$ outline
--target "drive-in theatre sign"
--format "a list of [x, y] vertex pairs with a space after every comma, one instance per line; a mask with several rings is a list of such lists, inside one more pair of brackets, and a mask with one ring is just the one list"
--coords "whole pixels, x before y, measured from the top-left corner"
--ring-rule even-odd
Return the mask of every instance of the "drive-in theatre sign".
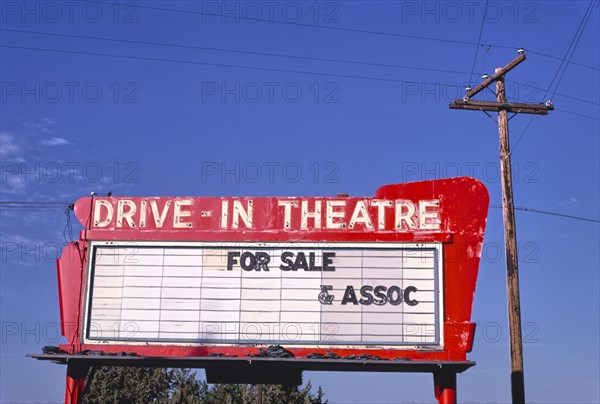
[[[79, 241], [66, 247], [58, 264], [59, 291], [63, 332], [68, 342], [54, 359], [82, 367], [98, 364], [205, 367], [209, 381], [273, 382], [289, 376], [297, 383], [301, 370], [433, 371], [439, 402], [452, 402], [455, 396], [455, 374], [474, 364], [466, 360], [475, 332], [470, 317], [488, 207], [488, 193], [482, 184], [472, 178], [460, 178], [392, 185], [379, 188], [373, 197], [86, 197], [77, 201], [73, 210], [84, 227]], [[81, 388], [75, 369], [69, 375], [71, 390]]]

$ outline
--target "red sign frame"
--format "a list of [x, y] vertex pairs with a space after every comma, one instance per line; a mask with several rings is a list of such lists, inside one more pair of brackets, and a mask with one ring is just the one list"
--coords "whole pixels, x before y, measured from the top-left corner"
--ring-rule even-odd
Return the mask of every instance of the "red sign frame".
[[[488, 192], [480, 182], [472, 178], [460, 177], [448, 179], [389, 185], [379, 188], [373, 198], [341, 197], [315, 198], [225, 197], [150, 197], [87, 197], [79, 199], [74, 206], [75, 214], [84, 227], [79, 240], [66, 247], [57, 263], [62, 332], [69, 342], [59, 347], [70, 355], [87, 349], [108, 352], [128, 352], [147, 357], [204, 357], [220, 355], [241, 357], [256, 354], [260, 348], [252, 345], [228, 346], [205, 345], [198, 346], [83, 344], [82, 329], [89, 246], [92, 241], [182, 241], [261, 242], [276, 241], [315, 242], [442, 243], [444, 262], [444, 299], [443, 350], [369, 349], [334, 349], [340, 356], [369, 354], [388, 359], [404, 359], [416, 361], [464, 361], [473, 344], [475, 326], [470, 320], [489, 202]], [[300, 359], [311, 353], [326, 353], [325, 349], [314, 347], [285, 347]], [[321, 211], [317, 220], [315, 212], [320, 204]], [[368, 211], [369, 219], [365, 218], [364, 208]]]

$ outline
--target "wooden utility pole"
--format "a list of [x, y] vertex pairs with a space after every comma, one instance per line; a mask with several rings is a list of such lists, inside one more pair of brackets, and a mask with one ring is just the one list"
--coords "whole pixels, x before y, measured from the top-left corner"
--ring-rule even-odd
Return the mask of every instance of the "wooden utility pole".
[[[508, 308], [511, 362], [511, 386], [513, 403], [525, 403], [523, 360], [520, 305], [516, 229], [514, 213], [514, 204], [512, 184], [512, 174], [507, 112], [503, 110], [498, 110], [498, 120], [500, 151], [500, 166], [502, 174], [502, 200], [504, 223], [504, 232], [506, 255]], [[506, 103], [504, 76], [500, 76], [496, 81], [496, 88], [497, 102]]]
[[[508, 112], [518, 113], [547, 115], [549, 111], [555, 108], [550, 104], [507, 103], [504, 80], [507, 73], [527, 58], [521, 49], [519, 51], [520, 55], [504, 67], [496, 69], [494, 75], [487, 78], [480, 84], [473, 89], [467, 89], [467, 94], [463, 100], [456, 100], [448, 106], [452, 109], [459, 109], [489, 111], [496, 111], [498, 115], [498, 120], [500, 151], [500, 164], [502, 175], [502, 199], [504, 222], [504, 234], [506, 255], [508, 311], [511, 361], [511, 391], [513, 404], [525, 404], [525, 398], [520, 303], [517, 250], [516, 230], [512, 184], [511, 156], [508, 129]], [[489, 86], [492, 82], [496, 82], [496, 102], [471, 100], [472, 97]]]

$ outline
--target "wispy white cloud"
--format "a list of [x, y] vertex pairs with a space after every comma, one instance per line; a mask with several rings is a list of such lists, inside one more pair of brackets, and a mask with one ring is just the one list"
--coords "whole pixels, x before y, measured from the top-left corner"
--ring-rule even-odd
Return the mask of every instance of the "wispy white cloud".
[[576, 205], [578, 201], [576, 198], [572, 197], [569, 198], [565, 200], [562, 200], [559, 202], [559, 206], [571, 206]]
[[51, 136], [54, 132], [51, 128], [52, 126], [56, 125], [57, 121], [53, 118], [43, 118], [39, 121], [32, 122], [30, 121], [26, 122], [22, 125], [29, 129], [30, 134], [31, 136], [41, 138], [37, 144], [39, 146], [49, 147], [56, 146], [61, 146], [70, 144], [71, 142], [67, 139], [63, 137]]
[[28, 121], [23, 123], [23, 125], [27, 128], [34, 129], [38, 129], [46, 127], [47, 125], [42, 122], [30, 122]]
[[[11, 264], [23, 266], [38, 267], [42, 264], [52, 264], [60, 255], [66, 243], [58, 233], [56, 237], [46, 239], [36, 238], [31, 238], [18, 234], [3, 234], [0, 238], [0, 242], [2, 246], [1, 256], [2, 262], [10, 266]], [[40, 215], [36, 215], [39, 223]], [[48, 227], [48, 224], [43, 225]]]
[[41, 121], [37, 122], [32, 122], [28, 121], [23, 123], [24, 126], [30, 128], [36, 129], [40, 129], [47, 128], [56, 124], [58, 122], [53, 118], [42, 118]]
[[8, 133], [4, 132], [0, 134], [0, 156], [12, 156], [17, 155], [21, 153], [21, 149], [19, 147], [15, 142], [14, 138], [15, 137]]
[[0, 184], [0, 192], [4, 194], [21, 194], [25, 192], [26, 187], [26, 183], [20, 175], [4, 175]]
[[71, 142], [64, 138], [58, 137], [52, 137], [52, 138], [41, 140], [41, 144], [45, 146], [60, 146], [70, 144], [70, 143]]
[[17, 243], [28, 244], [36, 242], [36, 241], [18, 234], [2, 234], [4, 235], [0, 236], [0, 241], [4, 243]]
[[13, 135], [7, 132], [2, 132], [0, 135], [0, 155], [3, 159], [3, 170], [2, 177], [0, 180], [0, 192], [7, 194], [18, 194], [25, 191], [25, 184], [20, 175], [15, 175], [19, 172], [19, 165], [25, 160], [21, 157], [22, 151], [21, 147], [17, 144]]

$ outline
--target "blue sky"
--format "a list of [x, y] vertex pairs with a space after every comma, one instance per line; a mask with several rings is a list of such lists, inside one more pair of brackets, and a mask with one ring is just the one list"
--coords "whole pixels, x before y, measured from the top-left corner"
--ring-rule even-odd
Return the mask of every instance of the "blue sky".
[[[71, 202], [92, 192], [120, 195], [265, 196], [328, 196], [343, 192], [355, 196], [370, 196], [380, 185], [461, 175], [477, 177], [488, 187], [492, 205], [501, 205], [497, 125], [482, 113], [449, 110], [448, 103], [464, 94], [464, 88], [515, 58], [519, 47], [526, 49], [527, 60], [507, 75], [507, 96], [511, 101], [544, 102], [551, 98], [556, 110], [546, 117], [517, 116], [510, 121], [515, 200], [517, 206], [588, 218], [597, 222], [517, 211], [527, 401], [534, 402], [590, 403], [600, 401], [599, 220], [599, 89], [599, 6], [595, 0], [589, 20], [582, 25], [589, 1], [489, 1], [483, 24], [486, 1], [460, 2], [325, 1], [269, 2], [156, 1], [120, 3], [1, 1], [1, 197], [2, 201]], [[2, 268], [0, 278], [2, 336], [0, 398], [2, 402], [51, 402], [63, 399], [65, 367], [30, 360], [24, 355], [63, 342], [57, 336], [59, 317], [54, 259], [69, 233], [64, 208], [3, 209], [1, 213]], [[472, 319], [479, 324], [471, 355], [478, 365], [458, 377], [460, 402], [506, 402], [510, 401], [509, 355], [501, 209], [490, 208]], [[431, 375], [307, 372], [303, 378], [323, 387], [330, 402], [434, 402]], [[564, 72], [559, 67], [571, 44], [577, 45]], [[75, 238], [79, 229], [75, 222], [72, 227]]]

